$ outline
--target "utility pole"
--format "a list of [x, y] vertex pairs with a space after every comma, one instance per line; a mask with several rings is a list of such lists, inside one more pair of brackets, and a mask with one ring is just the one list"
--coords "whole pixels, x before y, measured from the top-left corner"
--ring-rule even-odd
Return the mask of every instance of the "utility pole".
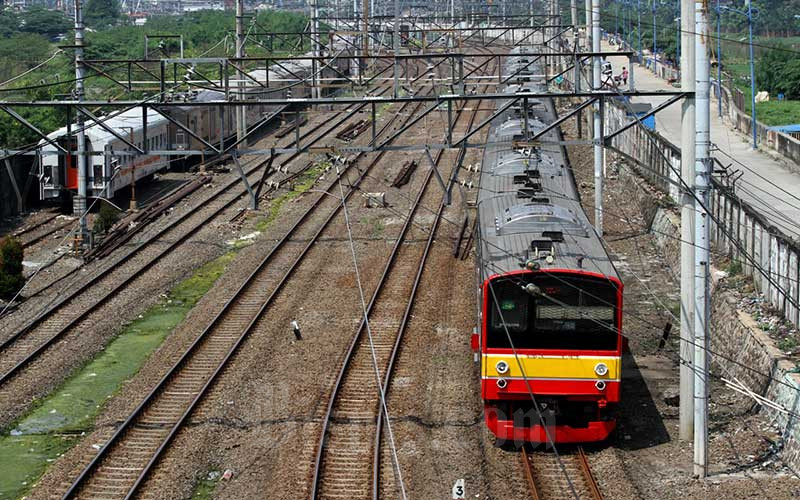
[[652, 0], [653, 31], [653, 71], [657, 76], [657, 13], [656, 0]]
[[717, 38], [717, 52], [716, 56], [717, 68], [717, 79], [718, 115], [721, 119], [723, 115], [722, 103], [723, 95], [721, 84], [722, 79], [721, 68], [721, 11], [720, 0], [716, 0], [716, 16]]
[[[78, 244], [82, 246], [88, 241], [88, 231], [86, 218], [87, 204], [87, 171], [86, 138], [84, 128], [84, 121], [82, 113], [76, 113], [77, 139], [78, 194], [73, 199], [73, 214], [79, 214], [79, 225]], [[83, 61], [84, 57], [84, 25], [82, 7], [82, 0], [75, 0], [74, 24], [75, 32], [75, 98], [80, 103], [85, 98], [84, 86], [85, 70]]]
[[368, 64], [369, 48], [369, 17], [370, 13], [369, 8], [369, 0], [363, 0], [363, 54], [364, 58], [362, 61], [365, 71]]
[[319, 78], [320, 69], [323, 65], [322, 60], [318, 59], [321, 55], [321, 51], [319, 23], [319, 11], [318, 4], [319, 0], [310, 0], [312, 11], [312, 48], [314, 60], [314, 64], [312, 64], [312, 96], [319, 99], [322, 95]]
[[637, 0], [637, 26], [638, 44], [639, 60], [639, 64], [642, 65], [644, 61], [643, 60], [642, 43], [641, 20], [641, 0]]
[[[235, 57], [240, 58], [244, 57], [244, 46], [245, 42], [244, 25], [244, 0], [236, 0], [236, 38]], [[246, 134], [246, 115], [244, 106], [236, 106], [235, 111], [237, 142], [242, 141]], [[237, 100], [244, 100], [244, 76], [241, 71], [237, 71], [238, 80], [237, 85]], [[241, 67], [244, 65], [242, 61], [237, 61], [237, 66]]]
[[757, 127], [756, 104], [756, 81], [754, 67], [753, 29], [753, 23], [752, 0], [745, 0], [748, 8], [747, 12], [749, 35], [749, 53], [750, 65], [751, 87], [751, 127], [753, 143], [753, 149], [757, 150]]
[[585, 0], [585, 49], [588, 51], [591, 46], [590, 42], [591, 38], [592, 22], [592, 0]]
[[[695, 160], [695, 98], [686, 96], [682, 102], [681, 129], [681, 177], [684, 185], [681, 191], [681, 245], [680, 249], [681, 261], [680, 276], [681, 292], [680, 342], [680, 388], [679, 411], [679, 438], [684, 441], [692, 440], [694, 433], [694, 374], [693, 370], [694, 314], [694, 236], [695, 202], [694, 198]], [[681, 90], [691, 93], [695, 88], [695, 69], [694, 0], [681, 0], [681, 56], [680, 60]]]
[[[598, 235], [602, 237], [603, 233], [603, 159], [604, 149], [602, 144], [603, 126], [601, 117], [602, 103], [597, 101], [594, 106], [594, 167], [595, 229]], [[600, 43], [601, 39], [600, 32], [600, 0], [592, 0], [592, 51], [597, 53], [601, 51]], [[601, 89], [601, 58], [598, 54], [593, 57], [593, 69], [592, 74], [593, 88], [596, 92]]]
[[694, 474], [701, 478], [707, 476], [708, 466], [708, 388], [709, 308], [709, 264], [710, 254], [708, 206], [711, 174], [709, 153], [710, 133], [709, 127], [710, 117], [710, 92], [708, 40], [708, 14], [706, 0], [695, 0], [695, 61], [696, 81], [695, 85], [696, 99], [695, 189], [698, 202], [695, 212], [695, 320], [694, 370], [695, 374], [694, 401], [695, 426], [694, 431]]
[[572, 46], [577, 48], [578, 32], [578, 19], [577, 4], [576, 0], [570, 0], [571, 16], [571, 21], [573, 28], [573, 41]]
[[399, 66], [397, 57], [400, 51], [400, 38], [399, 25], [400, 19], [399, 0], [394, 0], [394, 35], [393, 39], [394, 57], [393, 65], [394, 89], [393, 93], [395, 98], [399, 97]]

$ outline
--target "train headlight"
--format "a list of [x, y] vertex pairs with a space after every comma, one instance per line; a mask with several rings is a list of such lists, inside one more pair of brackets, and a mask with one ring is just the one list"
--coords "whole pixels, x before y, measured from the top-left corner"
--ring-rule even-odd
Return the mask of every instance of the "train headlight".
[[496, 369], [498, 373], [503, 374], [507, 373], [509, 369], [509, 364], [505, 361], [501, 360], [496, 363]]
[[595, 383], [595, 386], [598, 391], [602, 391], [605, 390], [606, 386], [606, 384], [604, 381], [600, 380]]
[[604, 376], [609, 373], [608, 372], [608, 366], [604, 363], [601, 362], [596, 365], [594, 369], [595, 373], [599, 376]]
[[498, 380], [497, 378], [496, 384], [499, 389], [505, 389], [507, 386], [507, 380], [504, 378], [499, 378]]
[[533, 260], [529, 260], [525, 263], [525, 267], [529, 270], [535, 271], [540, 269], [540, 264], [537, 262]]

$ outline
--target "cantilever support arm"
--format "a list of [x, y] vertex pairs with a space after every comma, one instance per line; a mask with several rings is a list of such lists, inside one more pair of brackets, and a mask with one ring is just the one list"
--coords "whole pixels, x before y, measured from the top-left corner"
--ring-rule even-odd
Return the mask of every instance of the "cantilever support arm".
[[385, 144], [389, 144], [395, 140], [396, 138], [400, 136], [411, 127], [417, 123], [423, 118], [438, 108], [441, 103], [436, 102], [431, 106], [429, 107], [416, 117], [387, 139], [384, 142]]
[[500, 85], [506, 84], [510, 80], [518, 75], [523, 71], [528, 68], [533, 64], [537, 62], [543, 56], [538, 56], [526, 64], [522, 67], [518, 69], [502, 81], [501, 81]]
[[499, 116], [508, 109], [520, 99], [518, 98], [509, 98], [508, 102], [496, 110], [492, 115], [485, 119], [472, 130], [463, 137], [456, 142], [452, 144], [452, 147], [459, 147], [462, 143], [466, 143], [470, 137], [471, 137], [486, 126], [494, 119]]
[[548, 132], [557, 127], [568, 119], [592, 104], [597, 100], [593, 98], [586, 101], [582, 103], [578, 106], [564, 115], [554, 122], [550, 124], [532, 136], [529, 140], [530, 142], [534, 141]]
[[168, 113], [161, 112], [161, 110], [156, 106], [152, 106], [152, 108], [160, 112], [163, 117], [191, 136], [196, 139], [202, 143], [211, 150], [216, 153], [221, 153], [220, 149], [211, 144], [174, 118]]
[[[256, 211], [258, 207], [258, 198], [252, 187], [249, 182], [242, 168], [238, 155], [236, 151], [233, 152], [232, 157], [237, 171], [247, 191], [251, 198], [251, 208]], [[270, 165], [271, 163], [271, 158], [270, 159]]]
[[93, 114], [82, 106], [76, 106], [77, 111], [83, 114], [93, 121], [99, 126], [127, 145], [130, 148], [141, 154], [145, 153], [143, 149], [137, 146], [115, 130], [104, 123], [104, 121]]
[[0, 108], [21, 124], [32, 131], [45, 141], [52, 145], [65, 154], [68, 154], [67, 150], [53, 140], [49, 138], [35, 126], [29, 122], [27, 120], [12, 109], [6, 106], [0, 106]]
[[672, 97], [643, 115], [637, 117], [629, 123], [614, 131], [604, 137], [604, 146], [609, 146], [613, 138], [638, 124], [643, 120], [651, 116], [684, 98], [687, 95], [682, 94]]
[[431, 166], [433, 172], [445, 195], [446, 200], [444, 204], [449, 205], [450, 203], [450, 192], [442, 178], [440, 173], [432, 156], [429, 149], [425, 148], [425, 152]]
[[261, 119], [255, 126], [251, 127], [249, 131], [240, 139], [223, 150], [221, 154], [224, 154], [232, 150], [236, 150], [237, 146], [246, 141], [249, 137], [253, 135], [259, 130], [266, 124], [268, 123], [278, 115], [282, 113], [288, 109], [288, 105], [284, 105], [277, 110], [272, 113], [268, 116]]

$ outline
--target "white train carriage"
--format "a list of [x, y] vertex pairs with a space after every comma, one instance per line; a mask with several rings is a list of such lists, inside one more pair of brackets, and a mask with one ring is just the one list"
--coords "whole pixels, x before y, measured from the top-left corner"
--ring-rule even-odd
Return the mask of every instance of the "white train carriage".
[[[99, 125], [95, 124], [85, 129], [87, 156], [87, 196], [112, 197], [120, 189], [130, 184], [134, 176], [137, 181], [167, 167], [169, 163], [169, 157], [160, 155], [130, 155], [131, 148], [121, 140]], [[104, 125], [140, 148], [149, 151], [165, 150], [170, 148], [171, 137], [167, 119], [157, 111], [148, 108], [147, 123], [147, 137], [145, 142], [141, 109], [136, 108], [103, 120]], [[43, 201], [58, 199], [67, 191], [77, 191], [78, 179], [77, 156], [59, 154], [55, 146], [43, 140], [39, 144], [42, 152], [40, 166], [40, 196]], [[75, 152], [77, 139], [73, 132], [77, 127], [73, 125], [70, 145], [66, 127], [49, 134], [48, 138], [56, 142], [69, 151]]]
[[[129, 110], [106, 120], [104, 124], [132, 143], [148, 151], [196, 151], [209, 149], [195, 135], [216, 146], [222, 142], [226, 147], [233, 143], [236, 135], [235, 108], [230, 106], [193, 106], [194, 103], [226, 100], [224, 93], [216, 90], [202, 90], [176, 94], [174, 101], [186, 102], [186, 106], [175, 106], [163, 111], [191, 132], [181, 129], [157, 111], [149, 109], [147, 121], [147, 146], [143, 147], [143, 126], [140, 108]], [[134, 175], [137, 181], [171, 165], [185, 164], [187, 157], [175, 156], [127, 154], [129, 146], [96, 123], [86, 129], [87, 150], [105, 155], [91, 154], [87, 156], [88, 196], [113, 197], [118, 190], [129, 185]], [[297, 98], [310, 97], [311, 80], [313, 65], [311, 60], [298, 59], [272, 64], [268, 71], [262, 69], [249, 72], [245, 84], [247, 96], [245, 100]], [[78, 190], [77, 156], [57, 154], [56, 147], [45, 141], [41, 141], [40, 198], [44, 201], [58, 200]], [[248, 103], [245, 107], [247, 126], [252, 127], [261, 123], [263, 119], [278, 110], [279, 106]], [[327, 68], [324, 63], [320, 73], [323, 78], [338, 78], [348, 73], [348, 59], [337, 58]], [[66, 126], [47, 136], [70, 151], [76, 151], [74, 125], [72, 143], [69, 149]], [[120, 171], [113, 176], [118, 166]]]

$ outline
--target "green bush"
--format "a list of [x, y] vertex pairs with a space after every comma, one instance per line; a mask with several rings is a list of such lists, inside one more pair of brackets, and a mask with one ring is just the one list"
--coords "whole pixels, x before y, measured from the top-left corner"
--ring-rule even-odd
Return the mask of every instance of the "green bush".
[[102, 202], [98, 213], [94, 221], [93, 227], [93, 231], [97, 234], [101, 233], [105, 234], [119, 219], [120, 212], [110, 204], [105, 202]]
[[24, 252], [21, 242], [16, 238], [9, 236], [0, 240], [0, 298], [7, 300], [11, 300], [22, 287], [25, 281], [22, 272], [23, 268], [22, 264]]

